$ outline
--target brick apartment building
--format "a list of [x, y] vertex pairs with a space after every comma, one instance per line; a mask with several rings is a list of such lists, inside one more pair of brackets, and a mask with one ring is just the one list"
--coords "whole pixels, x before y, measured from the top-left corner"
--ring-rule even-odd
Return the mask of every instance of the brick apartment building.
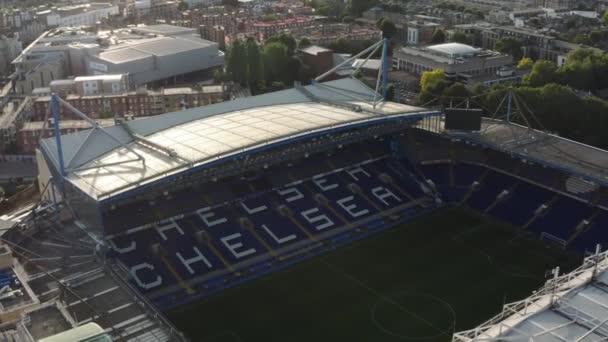
[[[65, 96], [66, 101], [93, 119], [108, 118], [115, 116], [132, 116], [136, 117], [157, 115], [186, 108], [201, 106], [224, 101], [227, 93], [225, 85], [203, 86], [199, 89], [187, 88], [169, 88], [158, 91], [152, 91], [144, 90], [127, 92], [120, 94], [107, 94], [89, 95], [69, 94]], [[50, 96], [44, 96], [34, 99], [32, 113], [32, 121], [41, 121], [50, 116]], [[78, 118], [62, 107], [61, 116], [66, 119], [76, 119]]]

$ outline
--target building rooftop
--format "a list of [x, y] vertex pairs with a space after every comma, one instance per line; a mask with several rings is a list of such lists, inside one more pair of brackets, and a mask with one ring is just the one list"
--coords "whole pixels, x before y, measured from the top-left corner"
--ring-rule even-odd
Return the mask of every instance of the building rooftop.
[[490, 146], [495, 149], [502, 150], [514, 155], [518, 155], [527, 160], [538, 162], [542, 165], [547, 165], [560, 170], [566, 169], [584, 178], [604, 185], [608, 184], [608, 153], [603, 150], [544, 132], [530, 129], [526, 127], [497, 120], [483, 119], [481, 131], [468, 134], [468, 139]]
[[607, 251], [596, 255], [592, 255], [586, 258], [582, 266], [572, 272], [550, 280], [540, 289], [536, 291], [530, 297], [518, 302], [505, 305], [502, 313], [477, 328], [467, 331], [459, 332], [454, 335], [453, 341], [457, 342], [488, 341], [506, 341], [523, 342], [532, 341], [553, 342], [576, 341], [585, 342], [604, 341], [608, 332], [607, 320], [608, 314], [608, 264]]
[[119, 81], [125, 77], [125, 75], [121, 74], [114, 74], [112, 75], [105, 75], [83, 76], [79, 76], [74, 78], [75, 83], [76, 82], [93, 81], [101, 80], [99, 81]]
[[315, 45], [312, 45], [305, 48], [299, 50], [302, 51], [304, 53], [312, 55], [316, 55], [320, 53], [328, 52], [332, 52], [333, 51], [327, 48]]
[[198, 49], [218, 44], [199, 38], [187, 37], [158, 37], [116, 46], [111, 49], [105, 50], [99, 54], [99, 58], [114, 63], [118, 63], [149, 58], [153, 56], [164, 56]]
[[[60, 129], [86, 129], [91, 128], [91, 125], [87, 122], [83, 120], [60, 120]], [[49, 122], [41, 121], [35, 121], [25, 122], [21, 130], [22, 131], [42, 130], [44, 126], [47, 129], [53, 129], [53, 124], [52, 119], [49, 119]], [[96, 122], [102, 126], [110, 126], [114, 124], [114, 119], [97, 119]]]
[[143, 34], [163, 35], [166, 36], [189, 35], [196, 33], [196, 29], [166, 24], [159, 24], [155, 25], [138, 26], [131, 29], [133, 32]]
[[449, 57], [453, 57], [470, 56], [479, 53], [480, 49], [467, 45], [459, 43], [446, 43], [444, 44], [433, 45], [427, 47], [428, 50], [436, 53], [445, 55]]
[[[212, 162], [251, 152], [267, 146], [296, 140], [330, 129], [339, 129], [354, 125], [372, 122], [381, 122], [409, 117], [414, 118], [425, 115], [426, 111], [420, 108], [389, 102], [380, 104], [374, 109], [368, 103], [353, 98], [372, 100], [374, 96], [373, 91], [357, 80], [345, 79], [305, 87], [316, 98], [345, 103], [346, 107], [333, 105], [311, 100], [306, 93], [297, 89], [291, 89], [162, 115], [128, 122], [129, 131], [121, 125], [107, 128], [121, 143], [111, 139], [97, 129], [63, 136], [64, 157], [66, 168], [71, 170], [66, 177], [68, 181], [97, 200], [102, 200], [152, 182], [195, 168], [203, 167]], [[58, 167], [55, 139], [44, 139], [41, 145], [52, 164]], [[173, 151], [173, 155], [153, 149], [135, 141], [129, 132], [139, 134], [157, 146]], [[358, 111], [347, 106], [360, 106], [364, 110]], [[145, 160], [145, 165], [138, 159], [137, 155]]]

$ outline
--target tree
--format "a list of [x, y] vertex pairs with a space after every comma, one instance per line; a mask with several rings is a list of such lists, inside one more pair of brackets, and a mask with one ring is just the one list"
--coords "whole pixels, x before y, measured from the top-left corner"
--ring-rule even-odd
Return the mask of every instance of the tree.
[[433, 33], [431, 39], [431, 43], [436, 44], [440, 44], [445, 42], [446, 38], [446, 37], [445, 33], [443, 29], [435, 29]]
[[553, 83], [558, 81], [557, 68], [556, 64], [552, 62], [544, 60], [538, 60], [534, 65], [531, 72], [525, 75], [523, 80], [524, 84], [534, 87], [540, 87], [546, 84]]
[[349, 24], [354, 22], [354, 18], [351, 16], [345, 16], [342, 18], [342, 22], [344, 23], [348, 23]]
[[266, 44], [274, 42], [279, 42], [286, 46], [288, 55], [293, 55], [297, 46], [297, 43], [293, 37], [293, 36], [287, 34], [283, 34], [276, 36], [274, 36], [266, 40]]
[[279, 42], [273, 42], [265, 44], [263, 52], [264, 64], [264, 68], [266, 77], [266, 81], [271, 83], [275, 81], [284, 80], [285, 75], [289, 73], [287, 69], [288, 63], [290, 58], [287, 53], [287, 47], [283, 44]]
[[229, 75], [222, 70], [223, 69], [216, 69], [213, 73], [213, 78], [215, 83], [222, 83], [227, 81], [230, 79]]
[[377, 27], [381, 30], [383, 34], [383, 38], [387, 38], [390, 39], [397, 33], [397, 29], [393, 21], [388, 18], [384, 17], [380, 19], [379, 19], [377, 23]]
[[574, 39], [574, 43], [579, 44], [588, 45], [592, 45], [593, 43], [592, 39], [587, 35], [585, 34], [577, 34]]
[[304, 37], [305, 38], [302, 38], [298, 44], [298, 47], [301, 49], [307, 47], [311, 45], [311, 43], [309, 39]]
[[608, 27], [608, 10], [606, 10], [603, 15], [602, 20], [603, 18], [604, 25], [607, 25]]
[[351, 45], [349, 41], [344, 38], [339, 38], [336, 42], [331, 44], [330, 47], [334, 52], [341, 53], [350, 53], [351, 49]]
[[522, 50], [522, 43], [518, 40], [514, 38], [506, 37], [508, 38], [501, 38], [496, 41], [495, 49], [499, 52], [510, 55], [517, 59], [519, 59], [523, 55]]
[[419, 103], [424, 104], [429, 102], [445, 88], [445, 72], [441, 69], [436, 69], [431, 71], [424, 71], [421, 77], [420, 82], [420, 86], [421, 90], [419, 99]]
[[456, 32], [450, 37], [450, 41], [465, 44], [471, 44], [471, 42], [468, 36], [465, 34], [461, 32]]
[[263, 80], [264, 76], [262, 55], [259, 47], [256, 41], [252, 38], [248, 38], [246, 43], [247, 61], [247, 82], [250, 88], [255, 88]]
[[189, 7], [188, 3], [184, 1], [180, 1], [178, 5], [178, 10], [181, 11], [185, 11], [189, 9]]
[[241, 41], [237, 39], [232, 44], [228, 52], [227, 71], [233, 81], [242, 85], [246, 85], [247, 75], [247, 62], [246, 49], [244, 45]]
[[394, 101], [395, 95], [395, 86], [393, 83], [389, 83], [387, 84], [386, 97], [385, 101]]
[[526, 57], [524, 58], [522, 58], [518, 63], [517, 68], [520, 69], [531, 69], [534, 65], [533, 59]]
[[350, 11], [352, 16], [355, 17], [359, 17], [361, 16], [363, 12], [376, 5], [379, 2], [376, 0], [351, 0], [350, 7]]

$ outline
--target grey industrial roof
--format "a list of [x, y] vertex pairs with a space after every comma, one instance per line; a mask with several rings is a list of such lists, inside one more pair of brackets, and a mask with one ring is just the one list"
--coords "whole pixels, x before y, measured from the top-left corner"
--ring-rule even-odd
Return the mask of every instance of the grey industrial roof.
[[[141, 162], [115, 163], [134, 160], [135, 155], [99, 130], [91, 130], [62, 136], [65, 165], [68, 171], [66, 179], [92, 197], [101, 200], [182, 171], [249, 150], [306, 135], [353, 124], [424, 113], [423, 109], [390, 102], [379, 104], [374, 110], [366, 101], [373, 98], [373, 91], [357, 80], [345, 79], [305, 87], [313, 96], [335, 102], [360, 105], [365, 110], [361, 111], [311, 100], [307, 94], [297, 89], [292, 89], [210, 105], [128, 122], [129, 130], [165, 148], [174, 150], [178, 157], [174, 157], [136, 142], [122, 126], [112, 126], [107, 129], [118, 141], [145, 158], [145, 167]], [[54, 166], [58, 168], [55, 139], [46, 139], [41, 142], [41, 147]]]
[[198, 49], [214, 45], [215, 43], [196, 37], [157, 37], [154, 38], [131, 42], [127, 44], [121, 45], [104, 51], [99, 54], [99, 58], [114, 63], [120, 63], [128, 61], [143, 59], [153, 56], [164, 56]]
[[123, 48], [115, 49], [104, 51], [99, 54], [99, 58], [113, 63], [120, 63], [128, 61], [138, 60], [148, 58], [151, 56], [144, 52], [128, 47]]

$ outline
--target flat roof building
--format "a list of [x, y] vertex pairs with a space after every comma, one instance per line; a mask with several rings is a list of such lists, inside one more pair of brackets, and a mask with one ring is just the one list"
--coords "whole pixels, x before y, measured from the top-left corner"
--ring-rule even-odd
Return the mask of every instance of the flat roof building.
[[48, 87], [52, 81], [78, 76], [87, 76], [113, 74], [127, 74], [131, 87], [153, 82], [167, 83], [173, 81], [178, 77], [185, 77], [190, 74], [199, 72], [208, 73], [213, 69], [224, 65], [224, 53], [220, 51], [218, 44], [201, 38], [194, 29], [163, 24], [120, 29], [95, 33], [86, 32], [77, 28], [63, 28], [47, 31], [26, 48], [13, 62], [15, 66], [15, 91], [20, 94], [31, 94], [34, 88]]
[[444, 70], [447, 77], [453, 79], [457, 79], [463, 77], [473, 77], [494, 74], [502, 67], [512, 64], [513, 60], [511, 56], [488, 50], [478, 49], [464, 44], [456, 43], [441, 44], [418, 48], [412, 47], [404, 47], [394, 52], [393, 60], [393, 69], [409, 72], [420, 76], [425, 71], [439, 69]]

